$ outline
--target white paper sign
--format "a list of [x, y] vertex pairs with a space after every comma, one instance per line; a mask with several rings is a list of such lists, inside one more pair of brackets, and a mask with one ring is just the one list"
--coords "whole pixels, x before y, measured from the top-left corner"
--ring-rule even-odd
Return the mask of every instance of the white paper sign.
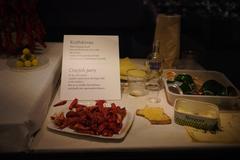
[[65, 35], [64, 38], [63, 49], [62, 70], [61, 85], [60, 98], [62, 99], [71, 100], [77, 98], [80, 100], [96, 100], [100, 99], [111, 100], [116, 100], [121, 98], [120, 72], [119, 59], [119, 45], [118, 36], [100, 36], [78, 35]]

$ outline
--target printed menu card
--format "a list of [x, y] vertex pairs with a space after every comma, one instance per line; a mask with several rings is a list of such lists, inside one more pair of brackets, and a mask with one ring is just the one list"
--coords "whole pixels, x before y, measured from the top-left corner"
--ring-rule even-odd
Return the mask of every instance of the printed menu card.
[[63, 48], [62, 67], [60, 94], [61, 99], [71, 100], [77, 98], [80, 100], [96, 100], [100, 99], [111, 100], [116, 100], [121, 98], [120, 72], [119, 61], [119, 43], [118, 36], [104, 36], [82, 35], [65, 35], [64, 38]]

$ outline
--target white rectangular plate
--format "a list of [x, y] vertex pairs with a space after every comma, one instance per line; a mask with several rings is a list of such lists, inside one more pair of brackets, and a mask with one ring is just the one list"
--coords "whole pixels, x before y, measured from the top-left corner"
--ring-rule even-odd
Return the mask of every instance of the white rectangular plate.
[[[77, 132], [67, 127], [63, 129], [59, 129], [49, 118], [49, 122], [47, 126], [49, 129], [65, 133], [76, 134], [74, 135], [89, 136], [98, 138], [109, 139], [121, 139], [125, 137], [133, 122], [135, 117], [135, 114], [132, 113], [127, 111], [126, 115], [122, 123], [123, 123], [123, 125], [119, 133], [120, 134], [114, 134], [113, 136], [109, 137], [107, 136], [97, 135], [82, 133]], [[66, 113], [65, 111], [64, 113]]]

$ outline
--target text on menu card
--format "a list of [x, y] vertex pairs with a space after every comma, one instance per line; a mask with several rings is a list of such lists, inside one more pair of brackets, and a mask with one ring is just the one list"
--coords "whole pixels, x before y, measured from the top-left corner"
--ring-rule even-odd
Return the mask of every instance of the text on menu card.
[[80, 100], [95, 100], [99, 99], [112, 100], [116, 100], [121, 98], [120, 74], [119, 61], [119, 55], [118, 36], [103, 36], [81, 35], [65, 35], [64, 38], [63, 49], [62, 68], [62, 72], [60, 94], [60, 98], [70, 100], [74, 98], [78, 98]]

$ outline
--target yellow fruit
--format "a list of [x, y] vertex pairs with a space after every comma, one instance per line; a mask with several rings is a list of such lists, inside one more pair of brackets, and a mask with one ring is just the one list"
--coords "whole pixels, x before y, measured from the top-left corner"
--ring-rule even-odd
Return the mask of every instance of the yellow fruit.
[[25, 61], [26, 60], [25, 55], [21, 55], [20, 59], [23, 61]]
[[30, 50], [28, 48], [24, 48], [22, 51], [22, 52], [24, 55], [29, 54], [30, 54]]
[[37, 59], [33, 59], [31, 63], [33, 66], [37, 66], [38, 64], [38, 60]]
[[22, 61], [18, 60], [17, 59], [16, 66], [17, 67], [23, 67], [24, 65], [24, 63]]
[[31, 58], [32, 60], [37, 58], [36, 57], [34, 54], [33, 54], [31, 54]]
[[31, 61], [27, 60], [24, 62], [24, 66], [27, 67], [31, 67], [32, 63], [31, 65]]

